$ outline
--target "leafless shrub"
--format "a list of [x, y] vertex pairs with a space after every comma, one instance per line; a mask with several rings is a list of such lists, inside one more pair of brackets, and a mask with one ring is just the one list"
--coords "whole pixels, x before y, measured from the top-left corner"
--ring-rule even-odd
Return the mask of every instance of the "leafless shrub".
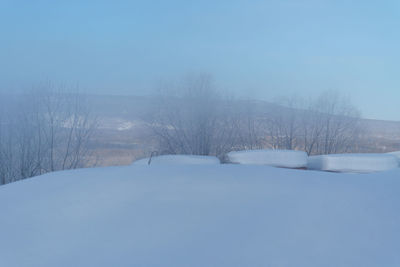
[[305, 101], [298, 97], [288, 98], [280, 102], [272, 112], [264, 119], [265, 133], [268, 137], [270, 146], [276, 149], [297, 149], [306, 151], [309, 154], [320, 154], [343, 153], [351, 151], [355, 152], [357, 148], [357, 142], [363, 130], [360, 123], [360, 115], [356, 108], [348, 101], [348, 99], [333, 91], [326, 91], [316, 98], [309, 101]]
[[191, 77], [178, 84], [163, 87], [163, 94], [160, 95], [158, 108], [156, 115], [152, 124], [152, 128], [159, 141], [159, 149], [161, 153], [207, 155], [215, 155], [220, 156], [234, 148], [253, 148], [257, 142], [258, 136], [255, 132], [254, 118], [249, 107], [239, 109], [236, 101], [231, 99], [222, 97], [216, 88], [210, 75], [198, 75], [200, 76]]
[[72, 169], [84, 166], [89, 152], [88, 145], [96, 126], [96, 120], [92, 117], [84, 96], [76, 91], [72, 93], [54, 87], [50, 83], [46, 84], [30, 92], [21, 94], [11, 97], [7, 97], [9, 104], [7, 108], [7, 117], [3, 110], [1, 118], [3, 118], [0, 131], [0, 180], [2, 184], [30, 177], [57, 170]]

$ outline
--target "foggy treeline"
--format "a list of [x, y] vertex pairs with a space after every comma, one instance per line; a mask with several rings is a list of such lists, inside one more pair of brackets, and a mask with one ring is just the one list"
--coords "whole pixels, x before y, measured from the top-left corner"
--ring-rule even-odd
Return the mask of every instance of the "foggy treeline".
[[88, 107], [85, 102], [85, 97], [77, 92], [73, 93], [58, 89], [49, 84], [42, 88], [23, 93], [11, 95], [0, 95], [0, 184], [3, 184], [53, 171], [78, 168], [86, 164], [88, 153], [88, 144], [97, 122], [92, 118]]
[[310, 154], [324, 154], [357, 151], [358, 139], [363, 130], [360, 124], [360, 115], [356, 108], [345, 97], [334, 91], [327, 91], [314, 98], [306, 99], [298, 97], [283, 98], [267, 108], [255, 100], [241, 100], [225, 96], [219, 92], [215, 86], [211, 77], [206, 74], [185, 79], [182, 83], [165, 85], [159, 98], [159, 105], [153, 119], [152, 128], [159, 142], [159, 154], [181, 154], [214, 155], [221, 157], [227, 152], [234, 150], [264, 148], [298, 150], [302, 150]]
[[266, 115], [264, 121], [262, 122], [266, 139], [266, 144], [273, 148], [280, 149], [296, 149], [306, 151], [309, 155], [320, 154], [328, 154], [352, 152], [358, 152], [359, 138], [363, 134], [364, 130], [360, 122], [361, 117], [357, 109], [349, 102], [347, 98], [334, 91], [326, 91], [316, 97], [306, 100], [299, 97], [293, 97], [284, 99], [278, 102], [282, 107], [287, 107], [286, 112], [277, 110], [273, 111]]
[[258, 138], [256, 134], [254, 118], [251, 115], [251, 110], [247, 110], [248, 106], [246, 106], [232, 98], [223, 98], [214, 86], [211, 77], [204, 75], [189, 78], [181, 83], [165, 87], [161, 92], [158, 108], [153, 115], [152, 128], [159, 142], [159, 149], [158, 153], [165, 154], [221, 155], [230, 150], [244, 148], [255, 148], [260, 146]]
[[[303, 150], [310, 155], [335, 153], [354, 152], [358, 151], [358, 140], [364, 129], [360, 126], [360, 113], [345, 97], [334, 91], [327, 91], [318, 96], [306, 99], [298, 96], [286, 97], [271, 103], [254, 100], [251, 95], [246, 99], [241, 99], [225, 94], [218, 89], [210, 75], [195, 75], [176, 83], [168, 83], [162, 86], [158, 95], [154, 97], [156, 104], [148, 107], [148, 115], [145, 119], [150, 126], [157, 143], [155, 154], [177, 154], [214, 155], [223, 159], [226, 153], [234, 150], [273, 149]], [[90, 103], [90, 98], [77, 92], [56, 88], [49, 83], [38, 89], [23, 93], [8, 95], [0, 95], [0, 185], [53, 171], [90, 166], [91, 154], [97, 147], [89, 148], [98, 124], [93, 107]], [[148, 147], [153, 147], [149, 142]]]

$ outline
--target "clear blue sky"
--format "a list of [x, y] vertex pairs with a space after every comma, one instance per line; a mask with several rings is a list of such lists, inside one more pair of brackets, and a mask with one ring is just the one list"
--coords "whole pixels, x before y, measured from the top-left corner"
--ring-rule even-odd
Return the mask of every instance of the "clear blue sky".
[[400, 120], [400, 1], [345, 1], [303, 0], [245, 1], [230, 0], [226, 1], [205, 0], [200, 1], [81, 1], [0, 0], [0, 90], [13, 90], [29, 87], [44, 80], [50, 80], [56, 83], [79, 84], [83, 88], [92, 92], [122, 94], [144, 94], [156, 86], [160, 79], [175, 78], [186, 73], [207, 72], [213, 74], [221, 87], [246, 95], [269, 99], [274, 96], [296, 93], [305, 94], [314, 94], [327, 89], [333, 89], [348, 93], [365, 117]]

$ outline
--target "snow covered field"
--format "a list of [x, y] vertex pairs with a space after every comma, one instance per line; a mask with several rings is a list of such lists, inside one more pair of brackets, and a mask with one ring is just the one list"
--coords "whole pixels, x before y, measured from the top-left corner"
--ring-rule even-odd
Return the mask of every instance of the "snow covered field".
[[313, 170], [317, 170], [339, 172], [347, 172], [364, 173], [384, 171], [391, 170], [399, 167], [399, 163], [397, 158], [393, 155], [389, 154], [330, 154], [328, 155], [310, 156], [308, 159], [308, 164], [307, 168]]
[[173, 164], [173, 165], [198, 164], [204, 165], [213, 164], [220, 164], [220, 160], [217, 157], [211, 156], [185, 155], [162, 155], [158, 156], [153, 156], [150, 161], [150, 158], [146, 158], [138, 160], [133, 162], [133, 165], [149, 165], [149, 161], [151, 165], [169, 165]]
[[163, 266], [202, 266], [249, 266], [360, 267], [400, 267], [400, 169], [372, 174], [343, 174], [272, 168], [267, 166], [247, 165], [161, 165], [147, 166], [133, 165], [124, 167], [114, 167], [57, 172], [0, 187], [0, 266], [13, 267], [38, 266], [42, 267]]
[[244, 151], [239, 151], [231, 152], [227, 154], [227, 158], [228, 162], [233, 163], [242, 164], [265, 165], [277, 167], [292, 168], [303, 168], [307, 167], [307, 159], [308, 157], [306, 153], [302, 151], [286, 150], [248, 150]]
[[393, 152], [387, 153], [393, 155], [398, 159], [399, 165], [400, 163], [400, 151], [397, 151]]

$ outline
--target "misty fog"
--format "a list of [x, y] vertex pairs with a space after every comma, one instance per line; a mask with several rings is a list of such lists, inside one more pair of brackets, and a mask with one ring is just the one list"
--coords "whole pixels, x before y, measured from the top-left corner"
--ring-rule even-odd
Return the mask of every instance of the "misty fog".
[[168, 154], [216, 156], [223, 162], [227, 160], [226, 155], [229, 151], [264, 149], [304, 151], [309, 155], [348, 153], [382, 153], [400, 150], [399, 134], [400, 123], [387, 121], [370, 120], [364, 117], [348, 95], [334, 90], [327, 90], [315, 95], [300, 95], [296, 94], [277, 97], [270, 101], [237, 95], [219, 87], [214, 75], [208, 73], [184, 74], [179, 79], [163, 80], [146, 96], [126, 96], [83, 93], [78, 86], [71, 87], [49, 81], [34, 85], [31, 89], [1, 94], [0, 125], [0, 171], [2, 184], [58, 170], [116, 165], [126, 165], [138, 159]]
[[150, 95], [162, 80], [177, 80], [188, 73], [209, 73], [213, 75], [219, 88], [229, 91], [240, 97], [270, 101], [277, 97], [297, 95], [304, 97], [315, 96], [327, 90], [333, 90], [350, 97], [366, 118], [385, 120], [400, 120], [397, 102], [400, 96], [397, 62], [399, 61], [398, 14], [399, 7], [397, 1], [384, 1], [380, 3], [365, 1], [336, 2], [307, 0], [259, 1], [248, 2], [240, 0], [196, 3], [191, 1], [119, 1], [73, 2], [54, 3], [50, 1], [18, 2], [5, 0], [1, 2], [0, 19], [3, 40], [0, 44], [0, 92], [11, 92], [30, 89], [47, 80], [72, 87], [79, 85], [80, 90], [91, 94], [134, 95]]
[[263, 266], [286, 267], [400, 267], [400, 261], [400, 77], [398, 67], [400, 60], [400, 1], [254, 0], [153, 1], [103, 0], [90, 1], [0, 0], [0, 267], [166, 267], [242, 267]]

